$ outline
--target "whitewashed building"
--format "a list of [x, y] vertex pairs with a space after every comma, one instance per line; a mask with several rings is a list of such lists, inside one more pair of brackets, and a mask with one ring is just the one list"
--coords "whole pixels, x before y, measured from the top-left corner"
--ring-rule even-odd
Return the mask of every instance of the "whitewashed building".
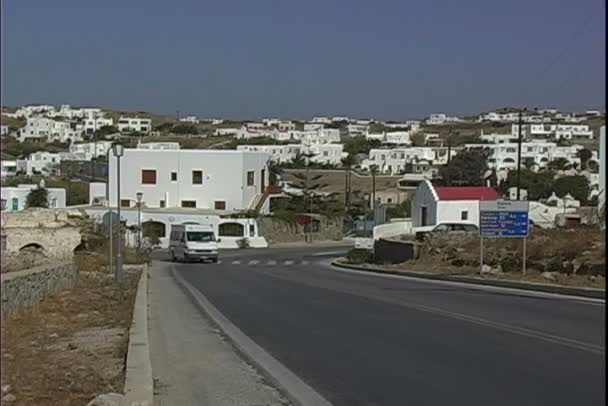
[[[255, 206], [256, 199], [261, 197], [268, 184], [268, 164], [270, 157], [267, 153], [229, 150], [159, 150], [125, 149], [121, 161], [120, 203], [123, 208], [135, 205], [137, 192], [142, 192], [146, 206], [152, 208], [176, 208], [208, 209], [226, 212], [246, 210]], [[111, 205], [117, 206], [117, 170], [116, 159], [112, 153], [110, 157], [109, 174], [110, 192], [109, 201]]]
[[[532, 170], [546, 167], [548, 163], [556, 159], [561, 158], [567, 159], [570, 164], [577, 165], [580, 169], [580, 158], [577, 157], [577, 151], [583, 148], [581, 145], [566, 146], [562, 147], [550, 142], [522, 142], [521, 147], [521, 159], [522, 167], [530, 166]], [[464, 149], [485, 149], [491, 151], [487, 162], [490, 169], [503, 170], [509, 170], [516, 169], [517, 165], [517, 157], [518, 143], [503, 143], [501, 144], [466, 144]]]
[[[436, 167], [447, 164], [447, 148], [441, 147], [407, 147], [403, 148], [383, 149], [370, 149], [369, 158], [363, 161], [361, 165], [361, 169], [368, 169], [372, 166], [376, 167], [380, 173], [393, 175], [398, 174], [403, 174], [404, 172], [436, 174]], [[453, 150], [451, 152], [452, 157], [456, 155], [457, 151]]]
[[6, 125], [0, 125], [0, 135], [3, 136], [7, 136], [9, 133], [9, 127]]
[[45, 175], [60, 175], [60, 164], [63, 158], [69, 158], [69, 154], [63, 153], [53, 153], [45, 151], [41, 151], [30, 154], [27, 159], [17, 160], [17, 173], [29, 176], [40, 174]]
[[152, 120], [148, 118], [130, 117], [120, 117], [117, 124], [119, 132], [134, 132], [147, 133], [151, 131], [152, 127]]
[[464, 223], [473, 224], [479, 227], [479, 202], [482, 200], [496, 200], [500, 197], [494, 188], [486, 187], [435, 187], [428, 180], [424, 180], [419, 183], [412, 202], [412, 227], [418, 227], [429, 226], [444, 223]]
[[305, 146], [305, 151], [308, 153], [315, 154], [311, 161], [323, 164], [334, 165], [340, 165], [342, 158], [346, 157], [348, 154], [343, 152], [343, 144], [320, 144], [311, 144], [307, 149]]
[[20, 129], [18, 139], [22, 142], [32, 138], [39, 139], [44, 139], [48, 141], [69, 142], [81, 141], [83, 133], [82, 129], [78, 127], [78, 123], [72, 121], [58, 120], [42, 117], [32, 117], [28, 118], [25, 126]]
[[436, 113], [430, 115], [426, 122], [427, 125], [440, 125], [448, 123], [456, 122], [460, 122], [464, 120], [454, 116], [449, 116], [443, 113]]
[[[25, 209], [28, 194], [34, 189], [38, 188], [38, 185], [33, 185], [21, 184], [16, 187], [2, 187], [0, 192], [2, 199], [6, 201], [6, 211], [11, 212], [20, 211]], [[66, 208], [66, 191], [62, 188], [46, 188], [48, 192], [48, 208]]]
[[237, 146], [237, 150], [241, 151], [260, 152], [268, 154], [273, 162], [282, 163], [287, 163], [293, 161], [297, 154], [302, 152], [302, 144], [289, 144], [287, 145], [241, 145]]
[[6, 157], [4, 155], [0, 161], [1, 170], [0, 177], [3, 179], [14, 176], [17, 174], [17, 160], [11, 157], [9, 157], [11, 159], [4, 159], [8, 157]]
[[236, 136], [240, 133], [241, 129], [237, 128], [217, 128], [215, 131], [215, 135], [218, 136]]
[[299, 154], [313, 154], [314, 156], [310, 158], [311, 162], [333, 165], [340, 165], [342, 159], [348, 155], [343, 152], [343, 144], [337, 144], [311, 143], [313, 144], [298, 144], [276, 145], [241, 145], [237, 146], [237, 150], [241, 151], [258, 152], [268, 153], [272, 162], [283, 163], [291, 162]]
[[322, 123], [305, 123], [303, 127], [304, 131], [316, 131], [324, 129], [324, 124]]
[[84, 160], [89, 161], [96, 157], [105, 156], [112, 145], [112, 141], [96, 141], [98, 142], [78, 143], [72, 143], [69, 148], [69, 152], [75, 156], [79, 160]]
[[508, 143], [513, 142], [517, 142], [517, 136], [515, 136], [511, 133], [502, 134], [496, 133], [484, 134], [483, 129], [480, 135], [481, 140], [489, 143], [496, 144]]
[[137, 145], [137, 149], [148, 150], [179, 150], [181, 145], [177, 142], [149, 142], [143, 143], [139, 142]]
[[407, 145], [411, 144], [410, 135], [409, 131], [394, 131], [392, 132], [386, 132], [382, 141], [383, 144], [403, 145]]
[[354, 124], [348, 124], [347, 129], [348, 134], [352, 136], [358, 135], [362, 135], [368, 132], [369, 128], [369, 126], [368, 125]]
[[179, 119], [180, 122], [194, 124], [199, 124], [200, 120], [195, 116], [187, 116]]
[[332, 120], [330, 118], [326, 117], [313, 117], [311, 121], [311, 123], [326, 124], [331, 124], [332, 122]]
[[83, 120], [84, 131], [88, 134], [91, 134], [99, 130], [103, 127], [109, 126], [113, 126], [113, 119], [108, 117], [109, 118], [101, 117], [95, 117], [91, 118], [87, 118]]

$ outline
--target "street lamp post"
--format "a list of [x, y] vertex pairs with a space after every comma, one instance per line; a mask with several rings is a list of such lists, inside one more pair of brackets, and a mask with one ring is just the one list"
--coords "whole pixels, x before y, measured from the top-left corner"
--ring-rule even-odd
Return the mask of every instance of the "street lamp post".
[[115, 280], [118, 284], [122, 282], [123, 274], [122, 261], [123, 263], [122, 252], [122, 247], [123, 243], [122, 238], [121, 207], [120, 200], [121, 202], [120, 187], [120, 159], [124, 153], [124, 146], [119, 143], [114, 143], [112, 147], [114, 156], [115, 156], [117, 164], [117, 170], [116, 174], [117, 184], [117, 208], [118, 226], [119, 230], [117, 238], [117, 252], [116, 257]]
[[143, 193], [141, 192], [137, 192], [136, 195], [138, 211], [137, 242], [137, 254], [139, 260], [141, 253], [142, 231], [141, 228], [141, 203], [143, 195]]
[[2, 261], [0, 266], [3, 267], [4, 265], [4, 253], [6, 249], [6, 245], [5, 224], [5, 214], [4, 212], [6, 208], [6, 203], [8, 202], [4, 199], [1, 199], [1, 236], [0, 234], [1, 242], [1, 251], [2, 255], [0, 257], [0, 261]]

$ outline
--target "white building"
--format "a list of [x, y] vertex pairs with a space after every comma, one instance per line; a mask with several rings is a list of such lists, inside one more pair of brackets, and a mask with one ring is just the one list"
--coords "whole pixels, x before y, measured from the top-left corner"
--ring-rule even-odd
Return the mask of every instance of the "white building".
[[278, 127], [279, 131], [292, 131], [296, 129], [296, 124], [290, 121], [281, 121], [278, 123]]
[[241, 130], [242, 129], [236, 128], [217, 128], [215, 131], [215, 135], [218, 136], [237, 136]]
[[516, 112], [502, 113], [494, 112], [490, 112], [485, 114], [481, 114], [478, 119], [478, 121], [504, 122], [517, 122], [520, 115]]
[[288, 145], [241, 145], [237, 146], [237, 150], [241, 151], [260, 152], [268, 154], [273, 162], [282, 163], [287, 163], [293, 161], [297, 154], [302, 152], [302, 144], [290, 144]]
[[27, 159], [21, 160], [17, 160], [17, 172], [29, 176], [40, 174], [45, 175], [60, 175], [60, 164], [63, 156], [66, 156], [62, 153], [53, 153], [45, 151], [40, 151], [31, 154]]
[[369, 125], [353, 124], [348, 124], [347, 129], [348, 134], [352, 136], [359, 135], [361, 135], [367, 133], [369, 129]]
[[324, 124], [320, 123], [305, 123], [303, 128], [305, 132], [306, 131], [315, 131], [324, 129]]
[[181, 145], [177, 142], [151, 142], [143, 143], [139, 142], [137, 145], [137, 149], [148, 150], [179, 150]]
[[497, 200], [499, 197], [497, 192], [493, 188], [487, 187], [435, 187], [427, 180], [420, 182], [416, 190], [412, 204], [412, 227], [429, 226], [444, 223], [467, 223], [479, 226], [479, 202], [482, 200]]
[[429, 125], [440, 125], [453, 122], [460, 122], [464, 120], [454, 116], [449, 116], [443, 113], [437, 113], [435, 114], [431, 114], [427, 120], [426, 119], [426, 124]]
[[605, 126], [600, 127], [600, 134], [599, 157], [599, 187], [598, 206], [601, 207], [605, 204], [605, 198], [606, 194], [605, 187], [606, 165], [606, 141]]
[[315, 154], [311, 159], [311, 161], [323, 164], [334, 165], [340, 165], [342, 158], [346, 157], [348, 154], [343, 152], [343, 144], [312, 144], [303, 150], [307, 153]]
[[83, 123], [84, 129], [87, 134], [91, 134], [99, 130], [103, 127], [109, 126], [113, 126], [113, 118], [97, 117], [89, 118], [84, 119]]
[[383, 144], [403, 145], [407, 145], [411, 144], [410, 135], [409, 131], [394, 131], [392, 132], [386, 132], [382, 141]]
[[[1, 192], [2, 200], [6, 200], [6, 211], [11, 212], [23, 210], [26, 208], [27, 195], [34, 189], [38, 187], [37, 185], [27, 185], [21, 184], [16, 187], [2, 187]], [[48, 194], [48, 208], [66, 208], [66, 191], [62, 188], [47, 188]]]
[[132, 117], [121, 117], [118, 121], [118, 130], [121, 132], [134, 132], [147, 133], [151, 131], [152, 127], [152, 123], [151, 119], [146, 118]]
[[14, 114], [8, 114], [9, 117], [20, 118], [27, 118], [48, 113], [54, 111], [55, 107], [51, 105], [29, 105], [18, 108]]
[[332, 123], [333, 122], [348, 122], [350, 121], [349, 117], [343, 116], [335, 116], [331, 118]]
[[9, 127], [6, 125], [0, 125], [0, 135], [3, 136], [7, 136], [9, 133]]
[[313, 117], [311, 121], [311, 123], [322, 124], [331, 124], [332, 122], [332, 120], [330, 118], [326, 117]]
[[306, 145], [315, 144], [323, 144], [340, 143], [340, 133], [338, 129], [318, 129], [320, 130], [306, 131], [294, 131], [290, 132], [290, 138], [296, 140], [300, 140], [301, 143]]
[[513, 142], [517, 142], [517, 136], [514, 136], [512, 133], [504, 134], [493, 133], [489, 134], [484, 134], [482, 129], [480, 137], [481, 140], [489, 143], [496, 144], [508, 143]]
[[81, 141], [83, 131], [78, 127], [77, 122], [61, 120], [61, 121], [43, 117], [32, 117], [28, 118], [25, 126], [20, 129], [18, 138], [22, 142], [30, 138], [43, 139], [48, 141], [69, 142]]
[[[3, 179], [17, 175], [17, 160], [11, 157], [3, 156], [0, 161], [1, 169], [0, 178]], [[11, 159], [4, 159], [9, 158]]]
[[[268, 184], [268, 167], [269, 155], [264, 153], [229, 150], [157, 150], [125, 149], [121, 162], [120, 203], [123, 208], [135, 205], [137, 192], [142, 192], [146, 206], [152, 208], [173, 208], [177, 207], [207, 209], [222, 211], [240, 211], [255, 207], [256, 200], [261, 197]], [[117, 173], [116, 158], [110, 154], [109, 176], [110, 190], [110, 205], [117, 206]]]
[[[143, 207], [140, 212], [135, 208], [122, 208], [121, 217], [128, 227], [135, 226], [141, 223], [143, 237], [155, 236], [159, 238], [161, 248], [168, 248], [171, 226], [179, 224], [204, 224], [213, 226], [216, 236], [221, 240], [217, 243], [221, 249], [235, 249], [239, 247], [239, 240], [247, 239], [251, 248], [267, 248], [268, 244], [265, 238], [259, 234], [257, 220], [250, 218], [222, 218], [217, 211], [206, 209], [159, 208]], [[97, 206], [92, 206], [85, 209], [86, 213], [93, 219], [99, 223], [109, 218], [108, 208]], [[126, 238], [126, 243], [131, 246], [135, 246], [137, 240], [135, 234], [127, 233]], [[105, 189], [105, 184], [100, 184], [99, 190], [102, 194]], [[91, 196], [96, 192], [92, 191]]]
[[[394, 175], [406, 172], [425, 173], [432, 175], [436, 172], [432, 167], [436, 167], [447, 163], [447, 148], [429, 147], [408, 147], [404, 148], [382, 149], [370, 149], [369, 158], [363, 161], [361, 165], [361, 169], [369, 169], [372, 165], [377, 167], [380, 173]], [[456, 155], [456, 151], [452, 149], [451, 153], [452, 157]]]
[[105, 156], [112, 145], [112, 141], [96, 141], [98, 142], [78, 143], [72, 143], [69, 148], [69, 152], [75, 156], [77, 160], [84, 160], [89, 161], [96, 157]]
[[343, 145], [337, 144], [311, 143], [313, 144], [262, 145], [241, 145], [237, 146], [237, 150], [241, 151], [258, 152], [268, 153], [272, 162], [283, 163], [291, 162], [299, 154], [315, 154], [310, 160], [316, 163], [332, 165], [340, 165], [341, 161], [347, 154], [343, 152]]
[[[577, 151], [583, 148], [581, 145], [576, 145], [560, 147], [554, 143], [546, 142], [522, 142], [521, 147], [521, 163], [522, 167], [531, 167], [533, 170], [546, 167], [548, 163], [556, 159], [561, 158], [567, 159], [570, 164], [577, 165], [580, 169], [580, 158], [577, 157]], [[490, 169], [503, 170], [509, 170], [516, 169], [517, 165], [517, 157], [518, 143], [503, 143], [501, 144], [466, 144], [464, 149], [488, 149], [490, 153], [487, 164]]]
[[195, 116], [187, 116], [179, 119], [180, 122], [195, 124], [197, 124], [200, 122], [198, 118]]

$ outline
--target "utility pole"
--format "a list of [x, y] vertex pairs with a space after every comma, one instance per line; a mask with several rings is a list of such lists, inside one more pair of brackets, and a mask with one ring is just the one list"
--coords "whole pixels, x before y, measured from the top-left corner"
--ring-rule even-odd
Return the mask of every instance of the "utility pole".
[[517, 199], [519, 202], [520, 198], [520, 180], [521, 158], [521, 154], [522, 132], [522, 112], [520, 109], [518, 119], [518, 140], [517, 163]]
[[176, 110], [176, 121], [179, 121], [179, 115], [180, 111], [178, 110]]
[[446, 172], [447, 178], [447, 186], [451, 186], [451, 181], [449, 165], [450, 164], [451, 154], [452, 138], [451, 129], [449, 135], [448, 133], [447, 141], [448, 145], [447, 150], [447, 168]]

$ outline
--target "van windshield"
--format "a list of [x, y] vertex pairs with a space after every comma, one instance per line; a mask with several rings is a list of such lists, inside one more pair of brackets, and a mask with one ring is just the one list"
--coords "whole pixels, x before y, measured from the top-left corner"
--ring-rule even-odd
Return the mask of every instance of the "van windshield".
[[213, 232], [187, 232], [187, 241], [196, 242], [208, 242], [215, 241], [215, 237]]

